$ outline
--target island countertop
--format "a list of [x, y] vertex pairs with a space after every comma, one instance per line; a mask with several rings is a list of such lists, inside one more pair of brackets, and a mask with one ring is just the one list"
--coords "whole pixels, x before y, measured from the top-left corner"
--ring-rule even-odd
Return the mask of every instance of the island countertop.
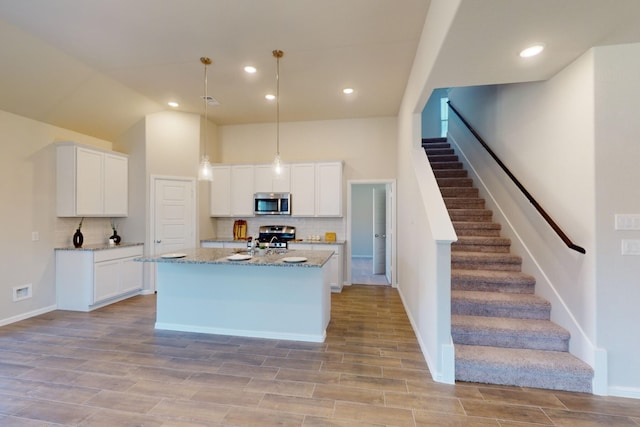
[[[196, 248], [181, 251], [173, 254], [164, 254], [154, 257], [146, 257], [136, 258], [135, 261], [146, 262], [168, 263], [191, 264], [217, 264], [247, 266], [267, 266], [290, 267], [320, 268], [329, 261], [334, 252], [331, 250], [287, 250], [285, 254], [277, 251], [267, 252], [263, 256], [258, 255], [258, 250], [251, 258], [244, 260], [231, 260], [227, 258], [234, 255], [250, 255], [245, 251], [238, 251], [238, 249], [226, 248]], [[287, 262], [287, 259], [294, 258], [302, 258], [306, 258], [306, 261], [300, 262]]]

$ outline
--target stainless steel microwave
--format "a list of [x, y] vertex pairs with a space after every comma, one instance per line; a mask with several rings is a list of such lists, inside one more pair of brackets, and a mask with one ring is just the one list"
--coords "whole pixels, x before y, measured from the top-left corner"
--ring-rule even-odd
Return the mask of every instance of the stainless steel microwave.
[[254, 193], [254, 215], [291, 215], [291, 193]]

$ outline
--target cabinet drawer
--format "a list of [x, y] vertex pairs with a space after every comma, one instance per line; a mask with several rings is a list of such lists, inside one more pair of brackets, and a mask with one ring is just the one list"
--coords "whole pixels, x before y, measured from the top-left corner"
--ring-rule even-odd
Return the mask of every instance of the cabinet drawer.
[[135, 246], [117, 248], [100, 250], [94, 252], [94, 262], [99, 262], [112, 260], [131, 257], [142, 256], [143, 252], [143, 245]]

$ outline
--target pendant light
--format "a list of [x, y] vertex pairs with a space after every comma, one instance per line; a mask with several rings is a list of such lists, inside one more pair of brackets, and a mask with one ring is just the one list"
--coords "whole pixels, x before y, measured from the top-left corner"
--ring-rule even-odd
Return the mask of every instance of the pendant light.
[[207, 74], [208, 67], [212, 62], [210, 58], [201, 56], [200, 61], [204, 66], [204, 94], [203, 98], [204, 108], [204, 153], [201, 160], [198, 172], [198, 179], [204, 181], [213, 181], [213, 174], [212, 167], [209, 161], [209, 158], [207, 154], [207, 148], [208, 140], [207, 136], [208, 122], [208, 87]]
[[284, 54], [284, 52], [280, 50], [273, 50], [272, 53], [276, 60], [276, 153], [273, 164], [274, 166], [274, 172], [276, 176], [281, 175], [282, 169], [279, 147], [280, 124], [279, 113], [279, 102], [280, 98], [279, 93], [279, 67], [280, 59]]

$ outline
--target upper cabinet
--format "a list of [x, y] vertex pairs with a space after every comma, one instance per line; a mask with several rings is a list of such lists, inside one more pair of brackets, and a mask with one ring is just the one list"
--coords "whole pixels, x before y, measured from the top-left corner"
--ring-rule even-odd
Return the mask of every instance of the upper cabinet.
[[57, 216], [62, 217], [90, 216], [99, 217], [122, 217], [128, 215], [128, 156], [119, 153], [92, 148], [74, 143], [63, 143], [56, 146], [57, 154], [56, 185], [57, 189]]
[[275, 174], [273, 166], [274, 165], [267, 164], [263, 165], [254, 165], [254, 193], [285, 193], [291, 191], [290, 184], [290, 165], [283, 165], [280, 175]]
[[316, 164], [315, 196], [316, 202], [315, 216], [342, 216], [342, 162], [333, 162], [331, 163], [320, 163]]
[[292, 216], [307, 217], [342, 217], [342, 162], [312, 162], [308, 163], [295, 163], [284, 165], [280, 176], [275, 176], [272, 164], [246, 165], [213, 165], [213, 181], [211, 185], [211, 208], [210, 213], [212, 217], [253, 217], [253, 194], [259, 192], [291, 192], [291, 200]]
[[213, 173], [213, 181], [211, 182], [210, 209], [210, 216], [215, 217], [240, 216], [244, 217], [253, 216], [254, 170], [253, 165], [215, 165], [212, 167]]

